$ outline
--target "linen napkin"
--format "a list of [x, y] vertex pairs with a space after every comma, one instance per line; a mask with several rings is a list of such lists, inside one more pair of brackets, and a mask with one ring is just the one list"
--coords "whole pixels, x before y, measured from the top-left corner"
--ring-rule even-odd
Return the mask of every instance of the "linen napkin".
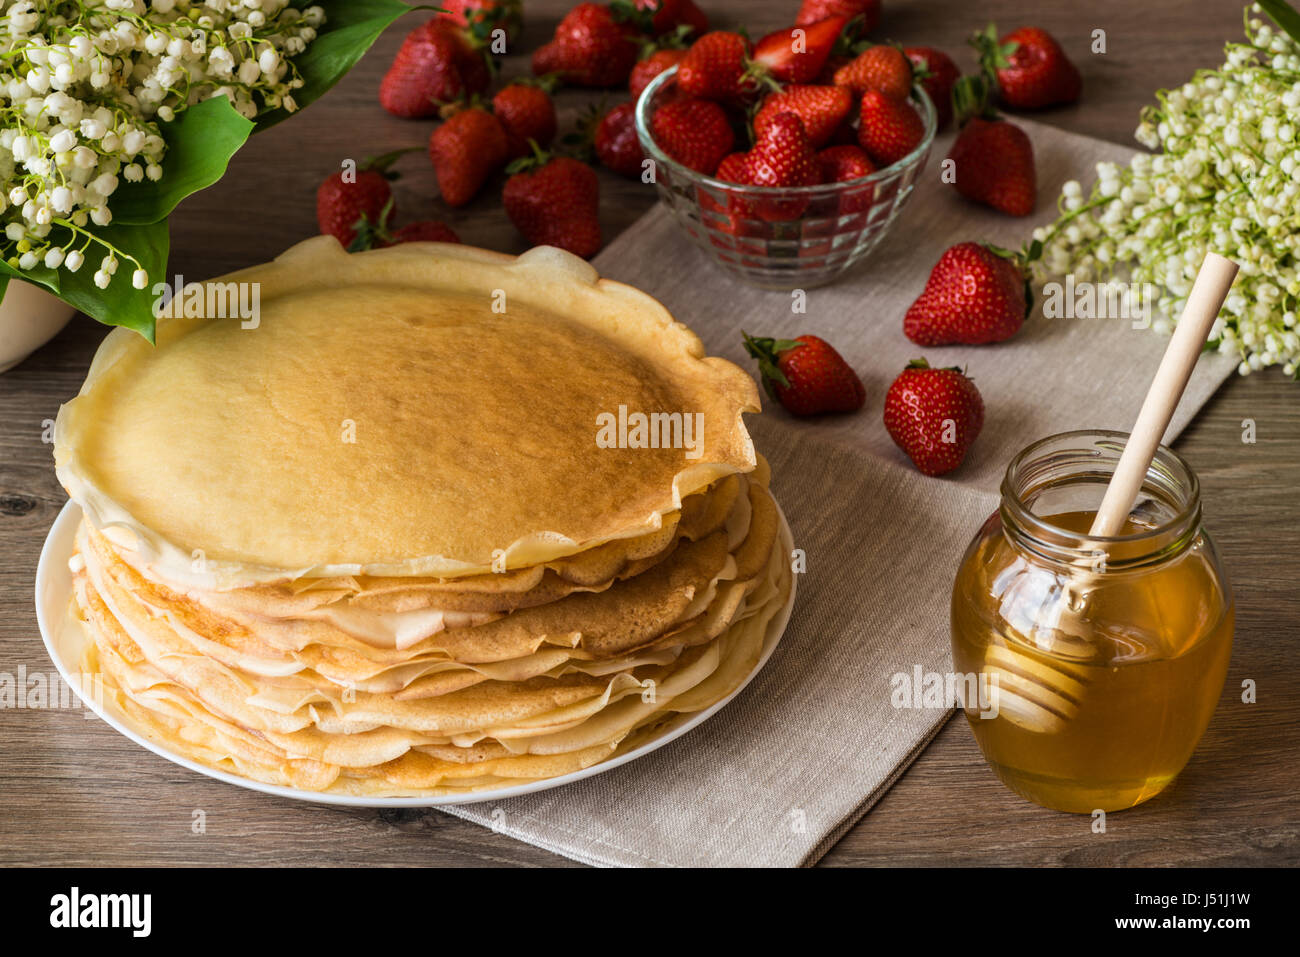
[[[793, 314], [791, 293], [753, 289], [723, 271], [687, 240], [666, 209], [659, 205], [609, 245], [593, 262], [601, 275], [645, 289], [700, 335], [709, 351], [753, 369], [741, 346], [741, 332], [788, 337], [810, 332], [830, 340], [862, 377], [869, 397], [861, 413], [797, 421], [772, 404], [749, 422], [758, 449], [772, 464], [773, 490], [807, 559], [790, 625], [768, 664], [741, 695], [703, 725], [642, 759], [571, 785], [512, 800], [443, 809], [578, 861], [607, 866], [790, 866], [813, 863], [878, 800], [950, 716], [948, 710], [894, 709], [889, 680], [897, 672], [950, 671], [948, 608], [953, 579], [966, 544], [999, 502], [998, 486], [1009, 459], [1032, 440], [1075, 428], [1129, 429], [1168, 340], [1123, 319], [1045, 319], [1038, 306], [1022, 331], [1006, 344], [922, 349], [902, 336], [902, 317], [945, 248], [968, 239], [1019, 249], [1033, 227], [1053, 219], [1055, 198], [1066, 179], [1090, 182], [1097, 161], [1127, 162], [1134, 150], [1018, 119], [1035, 144], [1040, 212], [1017, 221], [965, 202], [938, 175], [952, 136], [939, 138], [908, 206], [874, 255], [832, 286], [807, 291], [806, 314]], [[923, 354], [936, 366], [963, 365], [984, 396], [987, 420], [963, 466], [948, 476], [933, 479], [916, 472], [881, 423], [884, 391], [909, 359]], [[1203, 355], [1164, 441], [1171, 441], [1235, 367], [1235, 359]]]

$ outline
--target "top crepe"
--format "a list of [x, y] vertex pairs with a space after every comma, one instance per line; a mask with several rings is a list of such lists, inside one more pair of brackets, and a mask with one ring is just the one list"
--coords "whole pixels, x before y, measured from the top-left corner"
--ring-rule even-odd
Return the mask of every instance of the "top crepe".
[[[59, 478], [95, 525], [162, 575], [224, 587], [256, 581], [336, 574], [459, 577], [544, 563], [610, 541], [653, 532], [690, 495], [729, 473], [753, 469], [756, 457], [741, 415], [759, 408], [753, 380], [730, 362], [706, 356], [699, 340], [652, 299], [627, 286], [599, 279], [587, 263], [545, 246], [516, 258], [456, 245], [414, 244], [352, 255], [322, 236], [293, 247], [275, 261], [214, 281], [260, 283], [260, 320], [254, 329], [216, 317], [163, 319], [156, 349], [124, 328], [113, 331], [100, 348], [81, 393], [58, 413], [55, 453]], [[618, 416], [620, 405], [629, 413], [703, 414], [699, 456], [684, 448], [609, 448], [597, 443], [598, 415]]]

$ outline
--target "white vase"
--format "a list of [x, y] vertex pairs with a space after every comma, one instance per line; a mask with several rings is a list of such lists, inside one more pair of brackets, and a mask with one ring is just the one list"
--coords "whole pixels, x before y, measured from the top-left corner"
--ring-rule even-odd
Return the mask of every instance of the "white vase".
[[0, 374], [12, 368], [53, 337], [66, 325], [76, 309], [42, 288], [24, 281], [11, 279], [0, 301]]

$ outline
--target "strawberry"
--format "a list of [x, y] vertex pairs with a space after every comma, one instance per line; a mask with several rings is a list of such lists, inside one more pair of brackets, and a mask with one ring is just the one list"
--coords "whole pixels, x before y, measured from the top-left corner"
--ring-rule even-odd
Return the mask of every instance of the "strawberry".
[[[766, 125], [749, 154], [748, 182], [752, 185], [773, 188], [809, 186], [820, 182], [820, 170], [802, 120], [795, 113], [777, 113]], [[755, 211], [746, 213], [773, 222], [797, 220], [806, 211], [810, 201], [808, 197], [788, 194], [779, 198], [765, 198], [754, 203]]]
[[952, 90], [960, 74], [953, 60], [941, 51], [928, 47], [906, 47], [903, 51], [914, 66], [914, 77], [919, 80], [934, 104], [937, 114], [937, 129], [944, 130], [951, 121], [953, 116]]
[[921, 115], [905, 101], [894, 100], [877, 90], [868, 90], [861, 99], [858, 133], [859, 144], [879, 166], [887, 166], [899, 161], [916, 149], [924, 139], [925, 127]]
[[664, 35], [684, 26], [698, 36], [708, 31], [709, 23], [708, 17], [693, 0], [636, 0], [636, 10], [653, 11], [649, 31], [658, 36]]
[[815, 80], [823, 68], [848, 20], [843, 17], [831, 17], [815, 23], [775, 31], [766, 35], [755, 46], [751, 60], [765, 69], [770, 76], [781, 83], [807, 84]]
[[[738, 236], [746, 235], [752, 228], [743, 220], [757, 216], [753, 202], [736, 195], [728, 195], [725, 202], [720, 202], [712, 191], [700, 185], [695, 191], [701, 208], [722, 215], [713, 217], [706, 217], [705, 222], [712, 228]], [[752, 185], [751, 176], [750, 154], [742, 152], [730, 153], [722, 160], [713, 178], [742, 185]], [[721, 245], [716, 237], [711, 237], [715, 245]], [[752, 231], [765, 227], [754, 225]]]
[[594, 134], [594, 150], [601, 164], [625, 177], [636, 179], [642, 175], [645, 157], [638, 138], [635, 126], [635, 103], [623, 103], [606, 112], [597, 125]]
[[580, 3], [568, 12], [557, 26], [552, 40], [533, 53], [532, 67], [534, 74], [558, 73], [566, 81], [575, 85], [591, 87], [611, 87], [624, 85], [637, 58], [636, 30], [632, 23], [619, 20], [609, 7], [594, 3]]
[[802, 120], [795, 112], [776, 113], [767, 123], [762, 133], [758, 135], [751, 157], [753, 185], [769, 187], [796, 187], [819, 183], [819, 170]]
[[392, 163], [407, 150], [399, 150], [363, 162], [355, 172], [355, 179], [341, 171], [330, 176], [319, 185], [317, 192], [317, 220], [321, 233], [334, 236], [347, 248], [356, 240], [358, 226], [362, 221], [379, 222], [384, 210], [393, 203], [389, 181], [397, 175], [387, 172]]
[[631, 72], [629, 79], [629, 89], [634, 100], [639, 98], [644, 89], [658, 75], [668, 69], [681, 63], [687, 51], [679, 49], [657, 49], [636, 63]]
[[881, 4], [880, 0], [804, 0], [794, 23], [798, 26], [806, 26], [833, 17], [843, 17], [847, 19], [862, 17], [861, 33], [868, 33], [879, 24]]
[[[866, 153], [856, 145], [838, 145], [823, 150], [816, 155], [822, 181], [827, 183], [852, 181], [876, 173], [876, 168]], [[843, 215], [865, 211], [871, 206], [872, 188], [864, 187], [840, 198], [839, 213]]]
[[599, 198], [599, 181], [595, 172], [585, 164], [569, 157], [551, 156], [536, 149], [532, 157], [517, 160], [507, 168], [511, 175], [504, 186], [503, 201], [506, 214], [525, 238], [535, 245], [552, 245], [588, 259], [600, 249], [602, 239], [598, 216]]
[[557, 131], [557, 119], [555, 107], [547, 91], [547, 84], [538, 82], [516, 81], [498, 91], [492, 101], [492, 110], [506, 132], [509, 143], [509, 156], [513, 158], [529, 154], [528, 140], [532, 139], [544, 148], [550, 145]]
[[[755, 186], [779, 187], [790, 186], [812, 186], [823, 180], [816, 157], [800, 117], [793, 113], [777, 113], [764, 128], [749, 156], [749, 181]], [[758, 216], [769, 221], [797, 220], [810, 203], [804, 196], [786, 196], [780, 199], [763, 199], [758, 204]]]
[[657, 108], [651, 119], [651, 129], [656, 143], [671, 157], [691, 169], [710, 175], [715, 171], [722, 158], [731, 152], [734, 142], [734, 134], [725, 111], [715, 102], [699, 99], [672, 101]]
[[513, 42], [518, 36], [522, 28], [522, 0], [440, 0], [439, 5], [443, 11], [438, 17], [462, 29], [467, 29], [475, 36], [488, 40], [495, 29], [502, 29], [508, 42]]
[[959, 466], [982, 428], [984, 417], [984, 403], [972, 380], [956, 368], [931, 368], [923, 358], [911, 361], [890, 386], [884, 402], [884, 424], [893, 441], [907, 454], [919, 471], [931, 477], [951, 472]]
[[379, 96], [381, 104], [386, 111], [403, 118], [421, 118], [435, 115], [442, 104], [487, 88], [490, 77], [484, 58], [470, 43], [464, 33], [435, 17], [408, 33], [381, 82]]
[[980, 53], [981, 65], [985, 72], [995, 77], [1001, 99], [1007, 106], [1020, 109], [1036, 109], [1058, 104], [1072, 103], [1080, 97], [1082, 82], [1078, 69], [1068, 58], [1056, 40], [1044, 30], [1034, 27], [1023, 27], [998, 39], [995, 24], [990, 24], [986, 29], [972, 37], [971, 43]]
[[770, 93], [763, 101], [753, 120], [754, 133], [760, 137], [774, 116], [783, 112], [793, 112], [803, 120], [808, 138], [814, 149], [825, 144], [845, 122], [852, 110], [853, 96], [847, 88], [836, 86], [792, 85], [779, 92]]
[[1033, 213], [1036, 205], [1036, 175], [1032, 144], [1023, 130], [1008, 121], [975, 116], [966, 121], [947, 156], [953, 162], [954, 186], [963, 196], [1013, 216], [1025, 216]]
[[428, 149], [444, 202], [454, 207], [466, 204], [477, 194], [487, 180], [504, 165], [509, 155], [509, 138], [501, 123], [494, 115], [479, 107], [471, 107], [456, 113], [431, 133]]
[[699, 38], [689, 49], [680, 64], [677, 75], [677, 88], [687, 96], [727, 102], [739, 100], [756, 89], [756, 83], [749, 69], [749, 42], [741, 34], [715, 30]]
[[865, 389], [861, 380], [837, 351], [826, 341], [814, 335], [802, 335], [793, 340], [754, 337], [742, 332], [745, 348], [758, 362], [762, 380], [767, 393], [794, 415], [804, 416], [830, 412], [851, 412], [860, 409], [865, 401]]
[[897, 47], [882, 44], [870, 47], [834, 74], [835, 85], [848, 87], [859, 96], [869, 90], [876, 90], [895, 100], [904, 101], [911, 92], [913, 76], [912, 65], [907, 56]]
[[904, 318], [903, 331], [911, 341], [924, 346], [957, 344], [978, 345], [1004, 341], [1018, 332], [1028, 314], [1030, 301], [1026, 278], [1016, 260], [975, 242], [964, 242], [946, 250], [933, 269], [922, 293], [909, 308]]
[[418, 221], [397, 229], [392, 236], [393, 245], [410, 242], [432, 242], [461, 243], [458, 235], [446, 224], [436, 221]]
[[427, 241], [460, 243], [459, 238], [451, 228], [440, 222], [432, 221], [419, 221], [397, 229], [391, 227], [394, 211], [394, 201], [390, 198], [376, 216], [363, 216], [357, 223], [354, 237], [347, 248], [350, 253], [375, 248], [382, 248], [406, 242]]
[[[775, 200], [757, 199], [751, 196], [731, 195], [728, 199], [728, 210], [733, 216], [733, 230], [737, 235], [766, 236], [771, 235], [771, 227], [753, 220], [763, 220], [768, 222], [797, 219], [804, 212], [808, 204], [800, 200], [779, 202]], [[718, 176], [741, 185], [754, 186], [765, 185], [756, 181], [756, 168], [758, 159], [756, 151], [739, 154], [740, 159], [731, 159], [725, 171], [726, 176]], [[724, 172], [720, 164], [719, 173]]]
[[714, 178], [728, 182], [745, 185], [752, 185], [750, 158], [749, 154], [744, 152], [735, 152], [727, 155], [720, 163], [714, 174]]
[[817, 158], [822, 180], [827, 183], [848, 181], [867, 176], [875, 172], [876, 168], [866, 153], [857, 146], [851, 145], [838, 145], [823, 150], [817, 154]]
[[[752, 174], [751, 154], [747, 152], [735, 152], [724, 157], [713, 175], [715, 179], [741, 185], [753, 185]], [[701, 206], [705, 209], [717, 212], [730, 212], [739, 217], [755, 217], [757, 213], [754, 203], [737, 195], [728, 195], [725, 204], [717, 200], [712, 192], [702, 186], [697, 188], [697, 198]], [[738, 224], [734, 222], [728, 231], [738, 232]]]

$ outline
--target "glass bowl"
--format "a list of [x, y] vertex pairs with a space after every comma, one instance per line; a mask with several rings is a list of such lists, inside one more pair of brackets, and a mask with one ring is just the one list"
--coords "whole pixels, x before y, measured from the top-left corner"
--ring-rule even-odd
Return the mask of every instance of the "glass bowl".
[[677, 162], [656, 145], [649, 131], [652, 113], [676, 85], [676, 66], [658, 75], [644, 90], [636, 106], [636, 129], [644, 154], [655, 162], [655, 182], [661, 198], [690, 238], [718, 265], [753, 285], [774, 289], [806, 288], [826, 284], [866, 257], [880, 243], [913, 192], [915, 182], [924, 169], [936, 133], [937, 115], [929, 97], [916, 85], [908, 103], [922, 115], [925, 130], [921, 143], [906, 157], [863, 178], [830, 184], [784, 188], [743, 186], [704, 175]]

